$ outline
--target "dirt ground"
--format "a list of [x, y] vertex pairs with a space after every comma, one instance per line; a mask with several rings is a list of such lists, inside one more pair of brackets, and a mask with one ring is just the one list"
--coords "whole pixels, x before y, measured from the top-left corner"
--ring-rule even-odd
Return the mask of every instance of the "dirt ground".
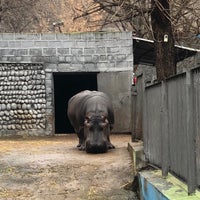
[[133, 181], [131, 158], [127, 149], [127, 145], [130, 140], [130, 135], [111, 135], [111, 141], [116, 147], [116, 149], [110, 150], [106, 153], [102, 154], [88, 154], [82, 151], [78, 151], [76, 147], [78, 140], [76, 135], [64, 135], [59, 136], [40, 138], [30, 138], [0, 139], [0, 200], [79, 200], [133, 200], [137, 199], [136, 195], [132, 191], [124, 189], [124, 186]]

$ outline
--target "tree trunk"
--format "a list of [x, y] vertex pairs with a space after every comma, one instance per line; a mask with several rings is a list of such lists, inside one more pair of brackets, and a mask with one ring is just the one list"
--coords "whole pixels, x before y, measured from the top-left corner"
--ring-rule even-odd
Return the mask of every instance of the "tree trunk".
[[164, 80], [170, 76], [176, 74], [175, 52], [174, 41], [174, 40], [171, 23], [170, 18], [169, 4], [169, 0], [151, 0], [152, 6], [151, 20], [154, 36], [155, 54], [156, 58], [155, 63], [157, 75], [157, 80], [159, 81]]

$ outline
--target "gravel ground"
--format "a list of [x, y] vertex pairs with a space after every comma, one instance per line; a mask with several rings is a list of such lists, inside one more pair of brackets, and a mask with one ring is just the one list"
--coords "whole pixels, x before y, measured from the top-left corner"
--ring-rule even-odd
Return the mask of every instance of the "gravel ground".
[[0, 139], [0, 200], [79, 200], [136, 200], [137, 198], [134, 192], [124, 189], [124, 186], [132, 182], [133, 178], [131, 162], [131, 158], [127, 149], [127, 144], [131, 139], [131, 135], [111, 135], [111, 141], [116, 147], [116, 149], [110, 150], [106, 153], [102, 154], [88, 154], [85, 152], [77, 150], [76, 146], [78, 142], [77, 136], [72, 134], [73, 135], [66, 135], [41, 138], [12, 138]]

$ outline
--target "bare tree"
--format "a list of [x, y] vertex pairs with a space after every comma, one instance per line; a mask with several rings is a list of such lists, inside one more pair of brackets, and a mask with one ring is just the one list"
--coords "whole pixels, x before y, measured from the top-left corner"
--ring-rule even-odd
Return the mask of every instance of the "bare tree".
[[200, 33], [200, 4], [199, 0], [113, 0], [86, 0], [29, 0], [0, 0], [0, 32], [60, 32], [89, 31], [111, 29], [118, 29], [122, 31], [127, 30], [132, 31], [134, 35], [144, 38], [155, 40], [157, 77], [160, 80], [176, 73], [176, 69], [174, 55], [174, 43], [185, 44], [190, 46], [194, 45], [194, 47], [200, 45], [200, 40], [193, 42], [190, 40], [195, 39], [195, 35]]
[[163, 80], [172, 75], [176, 74], [175, 55], [174, 39], [173, 35], [171, 19], [170, 15], [169, 2], [165, 0], [157, 0], [159, 1], [152, 0], [151, 3], [152, 4], [151, 21], [153, 33], [156, 59], [155, 62], [157, 77], [158, 81]]
[[[175, 57], [174, 52], [174, 42], [181, 43], [187, 39], [185, 38], [192, 39], [191, 35], [195, 36], [196, 34], [200, 33], [200, 4], [199, 0], [126, 0], [107, 0], [103, 1], [99, 0], [93, 0], [92, 3], [82, 10], [78, 9], [79, 13], [74, 18], [77, 19], [96, 13], [102, 13], [104, 18], [95, 23], [102, 28], [108, 26], [115, 25], [120, 30], [130, 30], [137, 36], [155, 40], [154, 41], [156, 54], [156, 68], [158, 80], [162, 80], [176, 73]], [[94, 25], [93, 20], [90, 24]]]

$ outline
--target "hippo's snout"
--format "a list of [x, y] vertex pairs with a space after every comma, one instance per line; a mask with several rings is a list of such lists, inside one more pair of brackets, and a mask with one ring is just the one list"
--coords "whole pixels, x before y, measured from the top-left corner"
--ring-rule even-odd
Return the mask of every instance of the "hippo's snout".
[[103, 153], [107, 152], [108, 148], [107, 147], [107, 143], [105, 141], [100, 143], [93, 143], [89, 141], [86, 141], [86, 148], [85, 148], [87, 153]]

